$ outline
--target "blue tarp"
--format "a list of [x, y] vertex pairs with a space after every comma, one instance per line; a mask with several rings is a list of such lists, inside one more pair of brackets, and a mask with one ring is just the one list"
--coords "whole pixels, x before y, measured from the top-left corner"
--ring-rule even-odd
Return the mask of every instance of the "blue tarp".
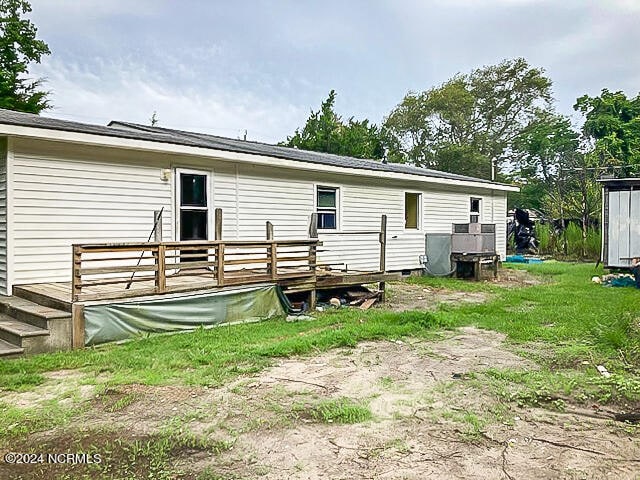
[[512, 255], [506, 257], [506, 262], [511, 263], [542, 263], [543, 261], [542, 259], [530, 257], [526, 257], [522, 255]]

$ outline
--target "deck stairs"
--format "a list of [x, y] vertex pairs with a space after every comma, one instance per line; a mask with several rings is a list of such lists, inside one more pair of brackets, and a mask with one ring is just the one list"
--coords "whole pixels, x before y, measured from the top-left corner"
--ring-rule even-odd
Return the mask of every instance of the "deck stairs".
[[24, 355], [63, 350], [71, 348], [71, 312], [36, 303], [33, 299], [22, 298], [18, 289], [13, 296], [0, 296], [0, 359], [10, 358]]

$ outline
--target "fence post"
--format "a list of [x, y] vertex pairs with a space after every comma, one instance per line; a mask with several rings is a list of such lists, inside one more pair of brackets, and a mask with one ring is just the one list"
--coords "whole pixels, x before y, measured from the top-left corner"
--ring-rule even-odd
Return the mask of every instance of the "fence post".
[[266, 224], [266, 239], [269, 240], [273, 240], [274, 238], [274, 228], [273, 224], [269, 221], [267, 221]]
[[81, 247], [77, 245], [73, 245], [72, 248], [72, 296], [71, 301], [73, 302], [78, 301], [79, 296], [81, 292], [81, 276], [80, 272], [81, 266]]

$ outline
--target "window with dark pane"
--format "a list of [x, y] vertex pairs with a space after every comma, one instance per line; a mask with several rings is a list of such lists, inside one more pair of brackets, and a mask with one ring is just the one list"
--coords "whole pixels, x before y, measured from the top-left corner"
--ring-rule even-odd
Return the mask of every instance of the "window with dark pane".
[[207, 207], [206, 175], [190, 174], [186, 174], [182, 173], [180, 177], [181, 185], [181, 206]]
[[317, 219], [317, 228], [326, 230], [329, 229], [337, 229], [337, 188], [325, 187], [317, 187], [316, 203]]
[[181, 209], [180, 214], [180, 236], [181, 240], [208, 240], [208, 210], [199, 210]]
[[470, 223], [479, 223], [480, 219], [481, 200], [480, 198], [470, 197]]

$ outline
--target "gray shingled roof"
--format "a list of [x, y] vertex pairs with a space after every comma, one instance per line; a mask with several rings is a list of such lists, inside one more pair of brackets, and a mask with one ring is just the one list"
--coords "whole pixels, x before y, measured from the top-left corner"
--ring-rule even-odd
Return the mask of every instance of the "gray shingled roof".
[[478, 182], [488, 184], [495, 183], [488, 180], [465, 176], [407, 165], [360, 159], [324, 153], [308, 151], [251, 141], [240, 140], [193, 132], [141, 125], [127, 122], [113, 121], [107, 126], [95, 125], [44, 117], [32, 114], [0, 109], [0, 124], [15, 125], [30, 127], [107, 136], [214, 149], [233, 152], [262, 155], [308, 163], [373, 171], [380, 171], [415, 175], [427, 177]]

